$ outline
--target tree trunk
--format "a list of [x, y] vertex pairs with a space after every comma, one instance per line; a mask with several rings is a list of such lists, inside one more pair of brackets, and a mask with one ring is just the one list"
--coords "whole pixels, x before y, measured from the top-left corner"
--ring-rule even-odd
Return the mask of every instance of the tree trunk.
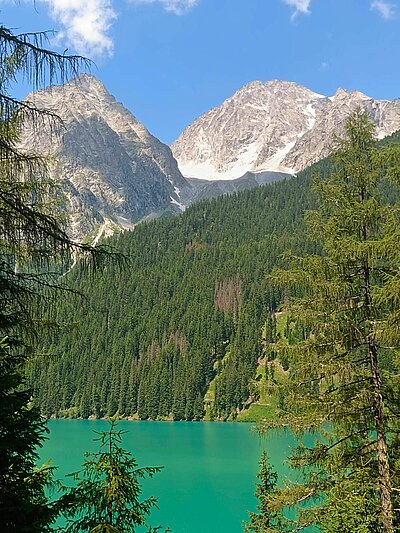
[[[377, 443], [378, 481], [380, 492], [382, 525], [386, 533], [394, 533], [393, 518], [393, 510], [391, 496], [391, 485], [389, 465], [386, 438], [387, 429], [385, 420], [384, 403], [382, 393], [382, 387], [378, 361], [377, 348], [370, 331], [368, 335], [368, 353], [372, 378], [373, 406], [375, 426], [377, 437]], [[365, 294], [366, 318], [369, 322], [373, 320], [373, 314], [371, 308], [372, 300], [370, 286], [370, 265], [366, 259], [363, 266], [364, 274], [364, 286]], [[363, 240], [366, 241], [368, 237], [367, 228], [363, 227]]]
[[369, 340], [368, 346], [370, 362], [372, 373], [372, 381], [374, 397], [374, 410], [375, 424], [377, 435], [377, 450], [378, 472], [378, 481], [380, 490], [382, 522], [384, 529], [387, 533], [394, 533], [393, 518], [393, 511], [391, 497], [391, 486], [386, 439], [386, 429], [383, 399], [381, 389], [381, 380], [379, 371], [376, 346]]

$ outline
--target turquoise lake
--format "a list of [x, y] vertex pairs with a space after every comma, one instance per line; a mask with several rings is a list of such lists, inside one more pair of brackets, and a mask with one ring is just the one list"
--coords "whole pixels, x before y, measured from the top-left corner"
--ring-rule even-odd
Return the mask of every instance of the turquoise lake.
[[[164, 466], [163, 470], [151, 479], [144, 482], [144, 497], [153, 496], [158, 497], [159, 510], [153, 509], [148, 524], [170, 526], [172, 533], [242, 533], [242, 523], [247, 519], [247, 510], [255, 510], [256, 501], [254, 494], [259, 459], [263, 449], [267, 450], [271, 462], [281, 478], [289, 477], [289, 469], [284, 462], [294, 444], [292, 437], [285, 433], [274, 433], [262, 439], [253, 430], [253, 424], [204, 422], [136, 422], [120, 421], [118, 427], [127, 431], [123, 441], [123, 448], [132, 452], [140, 466]], [[50, 432], [49, 438], [40, 452], [42, 462], [50, 459], [57, 468], [56, 477], [66, 481], [65, 475], [80, 469], [85, 451], [94, 451], [98, 448], [93, 431], [106, 431], [110, 425], [105, 421], [73, 420], [51, 420], [48, 425]]]

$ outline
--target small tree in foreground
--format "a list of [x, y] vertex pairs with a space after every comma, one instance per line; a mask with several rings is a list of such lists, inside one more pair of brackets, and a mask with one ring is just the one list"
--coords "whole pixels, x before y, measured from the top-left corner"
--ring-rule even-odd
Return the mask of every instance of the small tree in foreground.
[[260, 481], [256, 485], [255, 495], [259, 502], [257, 506], [259, 513], [249, 512], [250, 521], [244, 525], [244, 529], [245, 533], [266, 533], [280, 530], [278, 529], [280, 520], [278, 514], [272, 511], [270, 504], [270, 497], [276, 489], [277, 480], [277, 476], [276, 472], [272, 470], [271, 466], [268, 461], [267, 452], [263, 450], [259, 465], [260, 469], [256, 476]]
[[[116, 422], [112, 419], [109, 431], [99, 433], [100, 450], [96, 453], [86, 453], [83, 469], [71, 475], [77, 483], [76, 487], [67, 490], [61, 501], [68, 524], [64, 530], [68, 533], [134, 533], [136, 526], [144, 526], [153, 507], [157, 507], [157, 498], [153, 497], [140, 501], [142, 490], [140, 480], [147, 476], [151, 477], [163, 467], [139, 467], [134, 457], [120, 446], [125, 431], [116, 429]], [[149, 528], [148, 533], [157, 532], [159, 528]]]

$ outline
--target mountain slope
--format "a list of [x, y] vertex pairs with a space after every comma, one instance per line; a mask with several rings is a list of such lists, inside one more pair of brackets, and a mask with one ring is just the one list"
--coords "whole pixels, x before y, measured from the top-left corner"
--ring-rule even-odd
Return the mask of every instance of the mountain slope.
[[62, 119], [64, 127], [58, 136], [53, 135], [47, 126], [39, 132], [26, 125], [21, 142], [23, 148], [51, 156], [55, 162], [51, 167], [51, 177], [62, 183], [66, 201], [65, 208], [70, 217], [70, 233], [75, 237], [82, 237], [101, 228], [111, 230], [116, 226], [128, 228], [141, 219], [158, 216], [166, 212], [174, 213], [180, 210], [179, 191], [189, 186], [180, 172], [169, 148], [149, 133], [147, 129], [127, 110], [110, 95], [102, 84], [92, 76], [83, 74], [64, 86], [55, 86], [28, 96], [27, 100], [33, 102], [37, 107], [50, 110]]
[[[44, 312], [51, 323], [66, 324], [63, 329], [44, 332], [38, 351], [57, 355], [44, 361], [34, 358], [29, 381], [36, 390], [35, 396], [46, 415], [96, 417], [116, 414], [144, 418], [201, 419], [205, 414], [210, 418], [234, 418], [257, 399], [256, 375], [266, 378], [266, 364], [263, 346], [274, 331], [283, 331], [289, 324], [281, 317], [277, 325], [274, 313], [283, 297], [290, 296], [290, 285], [282, 292], [267, 277], [274, 267], [285, 267], [289, 250], [296, 256], [318, 252], [318, 246], [306, 238], [304, 212], [316, 205], [311, 183], [316, 172], [323, 178], [331, 172], [332, 164], [329, 157], [290, 179], [228, 196], [200, 201], [193, 205], [178, 217], [165, 218], [138, 226], [134, 232], [125, 232], [109, 240], [130, 257], [129, 267], [123, 270], [114, 265], [95, 278], [79, 266], [71, 271], [68, 278], [72, 287], [88, 296], [83, 299], [74, 294], [69, 294], [50, 305], [46, 300]], [[400, 187], [394, 184], [390, 189], [382, 191], [390, 204], [400, 199]], [[400, 144], [399, 132], [381, 143]]]
[[204, 414], [204, 398], [211, 382], [215, 380], [215, 393], [212, 406], [206, 406], [210, 416], [221, 418], [234, 417], [249, 401], [250, 382], [254, 375], [260, 353], [260, 331], [269, 310], [281, 296], [267, 281], [266, 274], [282, 261], [282, 253], [289, 248], [300, 254], [313, 249], [304, 237], [303, 210], [312, 207], [311, 172], [287, 180], [232, 195], [195, 203], [178, 217], [165, 218], [137, 226], [133, 232], [125, 232], [112, 238], [111, 242], [130, 256], [130, 267], [122, 271], [116, 266], [111, 266], [98, 277], [89, 279], [79, 267], [70, 272], [69, 280], [72, 287], [88, 296], [82, 299], [73, 294], [45, 309], [50, 321], [69, 325], [44, 339], [39, 351], [56, 355], [43, 362], [38, 359], [32, 362], [31, 383], [35, 389], [35, 395], [45, 415], [95, 417], [116, 414], [143, 418], [201, 419]]
[[189, 178], [216, 180], [238, 178], [247, 172], [272, 171], [290, 173], [296, 173], [329, 154], [334, 134], [342, 134], [345, 121], [349, 113], [359, 105], [366, 109], [376, 124], [379, 139], [400, 129], [400, 100], [390, 101], [377, 101], [359, 92], [339, 90], [332, 98], [325, 97], [295, 83], [283, 81], [271, 81], [264, 83], [257, 81], [244, 86], [219, 106], [206, 113], [193, 122], [171, 146], [174, 155], [183, 174]]
[[207, 198], [214, 198], [219, 196], [232, 194], [238, 192], [283, 180], [291, 177], [291, 175], [283, 173], [266, 171], [268, 172], [247, 172], [239, 178], [231, 180], [210, 180], [191, 178], [186, 178], [190, 185], [191, 189], [186, 189], [182, 195], [182, 202], [189, 205]]

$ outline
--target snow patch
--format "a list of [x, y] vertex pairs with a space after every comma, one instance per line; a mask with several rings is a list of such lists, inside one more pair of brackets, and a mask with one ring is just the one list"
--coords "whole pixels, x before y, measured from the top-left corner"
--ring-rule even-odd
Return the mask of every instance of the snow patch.
[[184, 176], [189, 178], [206, 179], [206, 180], [221, 179], [215, 177], [218, 173], [214, 166], [208, 161], [205, 161], [201, 163], [187, 162], [189, 163], [182, 163], [178, 162], [179, 169]]
[[171, 196], [170, 195], [171, 203], [173, 204], [178, 206], [178, 207], [182, 212], [185, 211], [186, 207], [185, 205], [184, 207], [184, 205], [180, 203]]
[[127, 229], [130, 230], [134, 229], [135, 225], [131, 220], [121, 215], [117, 215], [116, 218], [118, 223], [123, 229]]
[[281, 166], [282, 162], [286, 156], [295, 145], [297, 141], [293, 141], [286, 144], [283, 148], [279, 150], [272, 156], [267, 160], [263, 166], [265, 171], [269, 171], [282, 172], [291, 174], [295, 174], [294, 169], [287, 167]]
[[198, 164], [193, 163], [179, 164], [179, 169], [185, 177], [205, 180], [209, 181], [222, 180], [233, 180], [242, 177], [247, 171], [258, 172], [263, 172], [267, 171], [288, 173], [293, 174], [294, 170], [287, 167], [281, 166], [281, 162], [293, 147], [297, 140], [287, 143], [283, 148], [279, 150], [260, 167], [255, 168], [255, 161], [256, 163], [261, 147], [260, 142], [256, 141], [247, 146], [243, 152], [239, 153], [237, 162], [231, 165], [229, 169], [224, 171], [218, 171], [210, 161], [206, 161]]
[[311, 130], [314, 126], [316, 122], [316, 113], [313, 103], [309, 103], [306, 107], [306, 113], [308, 117], [308, 129]]
[[260, 148], [260, 143], [256, 141], [247, 146], [240, 154], [239, 152], [237, 161], [230, 165], [228, 169], [224, 171], [218, 171], [210, 161], [205, 161], [201, 163], [178, 163], [181, 173], [186, 177], [206, 180], [210, 181], [219, 180], [232, 180], [240, 177], [252, 168], [257, 158]]

